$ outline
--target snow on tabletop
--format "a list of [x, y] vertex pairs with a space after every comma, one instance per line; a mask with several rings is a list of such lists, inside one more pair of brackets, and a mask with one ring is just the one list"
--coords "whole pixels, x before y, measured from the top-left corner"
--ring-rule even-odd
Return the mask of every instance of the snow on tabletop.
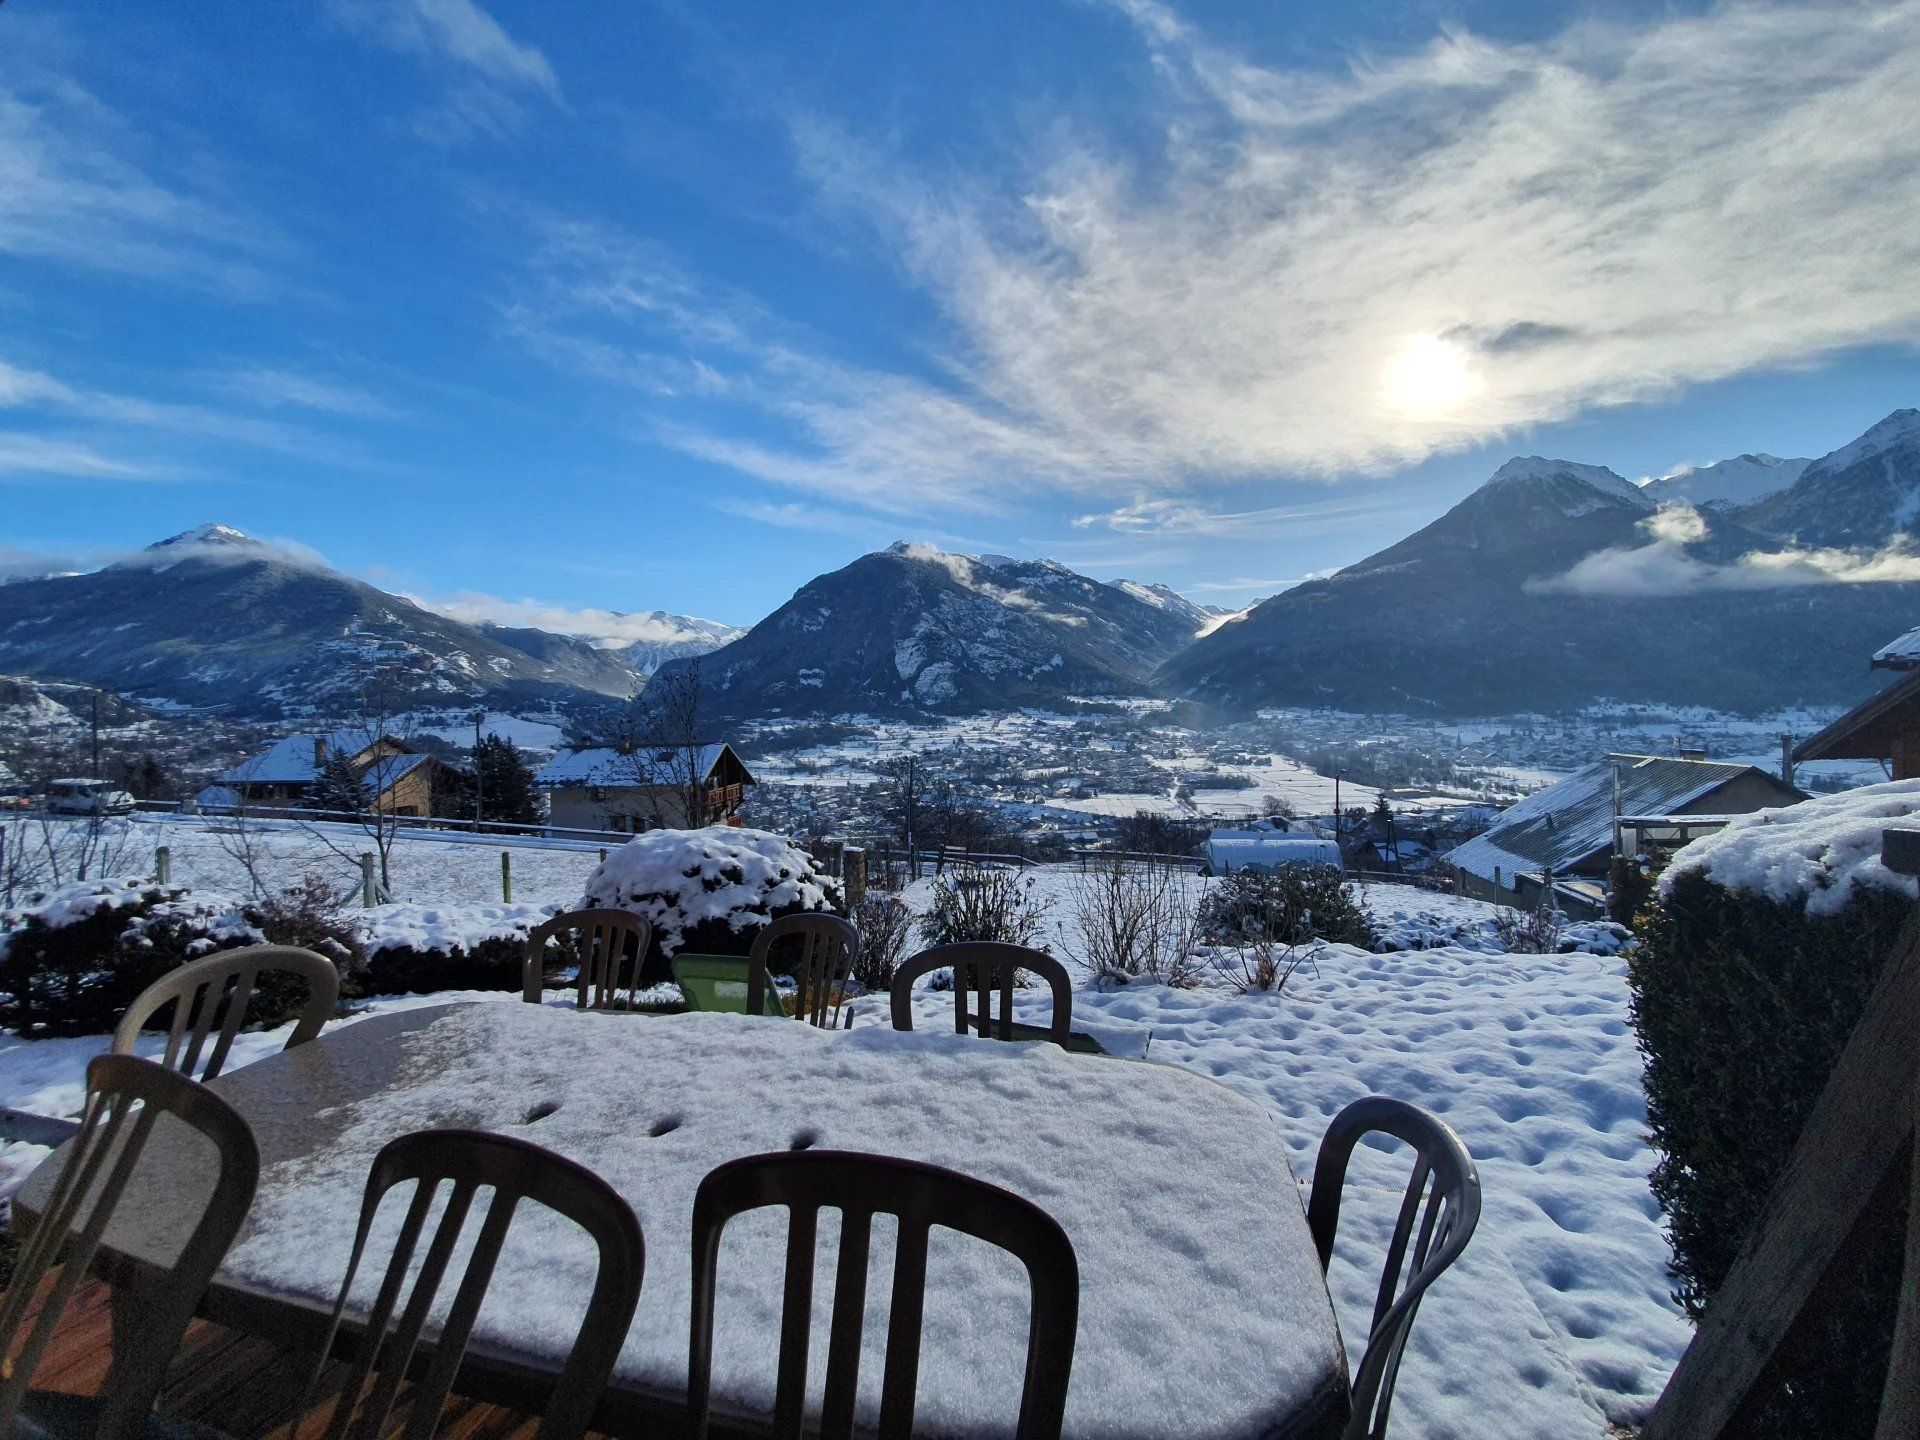
[[[519, 1006], [472, 1006], [446, 1012], [407, 1039], [400, 1081], [332, 1116], [343, 1127], [320, 1155], [267, 1168], [247, 1237], [227, 1259], [228, 1274], [325, 1298], [343, 1274], [368, 1164], [389, 1138], [430, 1125], [478, 1126], [523, 1136], [591, 1166], [634, 1203], [647, 1238], [647, 1281], [616, 1373], [669, 1390], [684, 1385], [689, 1301], [688, 1236], [694, 1187], [716, 1165], [739, 1155], [789, 1149], [803, 1135], [820, 1148], [861, 1150], [933, 1161], [1014, 1189], [1050, 1212], [1072, 1237], [1083, 1280], [1080, 1331], [1068, 1404], [1068, 1433], [1114, 1437], [1260, 1433], [1329, 1370], [1335, 1354], [1318, 1267], [1273, 1119], [1257, 1104], [1177, 1070], [955, 1036], [874, 1029], [833, 1032], [742, 1017], [697, 1014], [650, 1019]], [[973, 1240], [936, 1230], [931, 1253], [917, 1427], [935, 1434], [1010, 1432], [1026, 1338], [1027, 1280], [1011, 1257]], [[733, 1222], [723, 1238], [715, 1385], [723, 1407], [771, 1413], [786, 1216], [772, 1210]], [[590, 1281], [591, 1249], [556, 1218], [529, 1207], [518, 1217], [477, 1328], [480, 1336], [557, 1356], [572, 1342]], [[891, 1264], [890, 1228], [874, 1244], [862, 1389], [863, 1422], [874, 1423]], [[823, 1224], [816, 1289], [816, 1367], [822, 1360], [835, 1250], [831, 1216]], [[383, 1208], [372, 1253], [391, 1247], [405, 1196]], [[355, 1292], [371, 1296], [378, 1267]]]
[[[636, 837], [610, 853], [586, 881], [585, 906], [623, 908], [647, 915], [666, 955], [679, 949], [685, 930], [709, 920], [725, 921], [734, 932], [760, 927], [769, 913], [791, 905], [810, 910], [830, 908], [826, 883], [807, 854], [779, 835], [746, 828], [712, 827], [696, 830], [659, 829]], [[662, 896], [676, 897], [671, 904], [652, 897]]]
[[[1332, 944], [1279, 995], [1137, 984], [1075, 993], [1075, 1028], [1151, 1038], [1148, 1060], [1192, 1069], [1263, 1103], [1276, 1117], [1296, 1175], [1307, 1182], [1328, 1121], [1351, 1100], [1378, 1093], [1423, 1105], [1454, 1127], [1475, 1159], [1483, 1185], [1483, 1220], [1467, 1251], [1424, 1299], [1398, 1382], [1392, 1428], [1396, 1440], [1601, 1440], [1607, 1422], [1639, 1424], [1693, 1333], [1671, 1298], [1666, 1235], [1647, 1178], [1656, 1157], [1647, 1144], [1641, 1073], [1621, 958], [1578, 954], [1493, 956], [1454, 949], [1380, 955]], [[1388, 1236], [1410, 1168], [1409, 1150], [1357, 1150], [1344, 1196], [1330, 1280], [1351, 1363], [1359, 1362]], [[917, 991], [916, 1026], [951, 1026], [951, 996]], [[1041, 1024], [1049, 1008], [1043, 991], [1015, 992], [1016, 1018]], [[861, 1007], [855, 1025], [885, 1025], [884, 1008]]]
[[1881, 861], [1882, 832], [1920, 813], [1920, 779], [1865, 787], [1787, 807], [1736, 817], [1723, 829], [1693, 841], [1679, 851], [1661, 879], [1661, 894], [1669, 894], [1677, 877], [1696, 872], [1715, 884], [1790, 905], [1804, 902], [1810, 915], [1833, 915], [1845, 908], [1859, 889], [1870, 888], [1920, 895], [1916, 878], [1889, 870]]

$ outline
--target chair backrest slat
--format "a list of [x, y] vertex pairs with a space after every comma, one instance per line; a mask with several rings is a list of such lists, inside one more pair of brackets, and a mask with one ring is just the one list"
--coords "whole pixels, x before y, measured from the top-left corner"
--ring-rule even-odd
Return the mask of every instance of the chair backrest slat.
[[1424, 1293], [1464, 1250], [1477, 1225], [1482, 1197], [1475, 1164], [1456, 1134], [1438, 1118], [1408, 1103], [1373, 1095], [1350, 1104], [1330, 1123], [1317, 1158], [1307, 1219], [1324, 1269], [1332, 1254], [1346, 1172], [1353, 1149], [1368, 1132], [1390, 1134], [1415, 1148], [1416, 1160], [1399, 1211], [1383, 1269], [1366, 1350], [1354, 1378], [1352, 1411], [1345, 1434], [1349, 1440], [1379, 1440], [1385, 1433], [1403, 1349]]
[[[512, 1137], [476, 1131], [430, 1130], [399, 1137], [380, 1150], [369, 1172], [356, 1239], [308, 1395], [316, 1394], [382, 1200], [393, 1188], [412, 1183], [411, 1200], [380, 1285], [354, 1365], [325, 1432], [327, 1440], [371, 1440], [385, 1433], [402, 1381], [412, 1369], [433, 1307], [480, 1188], [493, 1192], [425, 1372], [411, 1394], [406, 1440], [430, 1437], [451, 1389], [519, 1204], [526, 1199], [544, 1206], [579, 1224], [598, 1246], [599, 1263], [583, 1319], [538, 1431], [540, 1440], [572, 1440], [585, 1432], [633, 1318], [645, 1269], [641, 1227], [630, 1206], [598, 1176], [566, 1158]], [[409, 1273], [436, 1196], [444, 1183], [452, 1184], [417, 1274]], [[412, 1284], [403, 1308], [400, 1292]]]
[[[80, 1128], [68, 1146], [48, 1201], [20, 1258], [0, 1310], [0, 1374], [0, 1434], [12, 1434], [35, 1370], [138, 1167], [151, 1133], [163, 1113], [189, 1126], [213, 1144], [218, 1162], [205, 1207], [170, 1269], [135, 1283], [118, 1297], [135, 1323], [114, 1325], [114, 1356], [97, 1433], [106, 1440], [131, 1440], [143, 1432], [168, 1366], [211, 1276], [239, 1231], [257, 1188], [260, 1155], [252, 1131], [230, 1105], [205, 1087], [165, 1066], [121, 1053], [96, 1056], [87, 1069], [88, 1102]], [[63, 1269], [28, 1322], [28, 1310], [56, 1261]]]
[[[998, 942], [959, 942], [925, 949], [902, 963], [890, 984], [890, 1013], [895, 1030], [913, 1029], [912, 987], [922, 976], [942, 968], [952, 968], [955, 1029], [958, 1034], [974, 1033], [982, 1037], [1008, 1039], [1012, 1036], [1012, 999], [1018, 972], [1025, 969], [1045, 982], [1051, 991], [1052, 1005], [1048, 1039], [1065, 1046], [1072, 1032], [1072, 980], [1063, 963], [1052, 955], [1028, 947]], [[995, 1016], [991, 999], [997, 992], [999, 1012]]]
[[846, 919], [824, 912], [807, 912], [778, 918], [761, 929], [749, 952], [747, 1012], [756, 1015], [766, 1014], [774, 996], [768, 961], [773, 946], [786, 938], [798, 935], [802, 954], [794, 971], [797, 984], [793, 1017], [820, 1028], [835, 1028], [846, 997], [846, 988], [859, 953], [860, 940], [857, 929]]
[[164, 975], [137, 997], [114, 1031], [109, 1053], [133, 1055], [141, 1033], [165, 1007], [173, 1006], [161, 1064], [196, 1080], [217, 1078], [227, 1062], [262, 973], [292, 974], [306, 981], [308, 995], [284, 1048], [293, 1048], [317, 1037], [338, 1006], [339, 972], [334, 962], [309, 950], [291, 946], [257, 945], [216, 953]]
[[689, 1356], [690, 1434], [705, 1437], [710, 1420], [715, 1295], [721, 1234], [738, 1214], [774, 1205], [789, 1209], [789, 1228], [773, 1436], [795, 1440], [803, 1433], [818, 1216], [823, 1207], [839, 1211], [841, 1222], [819, 1433], [821, 1440], [844, 1440], [854, 1432], [873, 1218], [882, 1212], [898, 1219], [879, 1429], [883, 1437], [911, 1434], [923, 1324], [928, 1238], [932, 1226], [951, 1229], [1008, 1250], [1026, 1266], [1031, 1288], [1030, 1320], [1017, 1432], [1018, 1440], [1052, 1440], [1060, 1434], [1077, 1331], [1078, 1272], [1072, 1244], [1056, 1222], [1031, 1202], [983, 1181], [918, 1162], [879, 1156], [813, 1150], [746, 1157], [720, 1166], [704, 1179], [695, 1197], [693, 1230], [693, 1298]]
[[[559, 913], [530, 932], [523, 953], [523, 1001], [541, 1004], [543, 997], [546, 947], [558, 937], [569, 937], [575, 945], [579, 963], [577, 1004], [580, 1009], [632, 1008], [637, 1000], [641, 975], [652, 940], [652, 926], [646, 917], [624, 910], [603, 908]], [[620, 999], [623, 971], [627, 981], [624, 1007]]]

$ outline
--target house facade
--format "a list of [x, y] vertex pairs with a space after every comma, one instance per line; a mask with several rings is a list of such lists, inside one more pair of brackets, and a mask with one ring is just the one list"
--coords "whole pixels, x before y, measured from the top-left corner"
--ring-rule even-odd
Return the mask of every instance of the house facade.
[[548, 793], [551, 825], [558, 828], [640, 833], [657, 828], [685, 828], [715, 824], [737, 825], [746, 788], [757, 783], [729, 744], [706, 742], [697, 746], [624, 748], [607, 746], [565, 748], [539, 770], [535, 781]]
[[1870, 668], [1905, 672], [1900, 679], [1845, 714], [1794, 748], [1794, 762], [1829, 760], [1876, 760], [1883, 763], [1894, 780], [1920, 778], [1920, 629], [1898, 637], [1871, 657]]
[[1597, 907], [1624, 823], [1659, 816], [1671, 825], [1688, 816], [1700, 822], [1798, 803], [1807, 796], [1759, 767], [1686, 755], [1680, 757], [1612, 754], [1503, 811], [1486, 832], [1452, 849], [1444, 858], [1456, 877], [1459, 893], [1513, 907], [1535, 904], [1548, 884], [1573, 883]]
[[400, 815], [423, 816], [432, 814], [435, 778], [443, 763], [390, 736], [354, 729], [285, 736], [266, 750], [228, 769], [199, 798], [204, 808], [229, 808], [241, 804], [265, 808], [296, 808], [310, 805], [329, 766], [343, 759], [360, 780], [367, 809]]

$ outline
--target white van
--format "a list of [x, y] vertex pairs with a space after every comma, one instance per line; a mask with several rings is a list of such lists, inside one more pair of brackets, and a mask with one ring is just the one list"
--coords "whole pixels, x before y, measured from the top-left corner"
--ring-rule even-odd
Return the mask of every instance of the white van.
[[105, 780], [86, 778], [66, 778], [50, 781], [47, 788], [47, 808], [51, 813], [79, 815], [119, 815], [131, 813], [135, 807], [134, 799], [128, 792]]

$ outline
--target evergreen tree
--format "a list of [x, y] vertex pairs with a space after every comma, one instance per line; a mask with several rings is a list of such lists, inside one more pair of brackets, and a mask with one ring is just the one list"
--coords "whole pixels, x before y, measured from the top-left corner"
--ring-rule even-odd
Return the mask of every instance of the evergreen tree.
[[324, 763], [310, 793], [308, 807], [320, 811], [357, 815], [367, 808], [365, 791], [360, 774], [353, 766], [348, 756], [333, 749]]
[[491, 821], [524, 824], [539, 822], [541, 807], [533, 770], [522, 751], [509, 739], [490, 733], [482, 739], [474, 753], [475, 771], [481, 787], [482, 818]]

